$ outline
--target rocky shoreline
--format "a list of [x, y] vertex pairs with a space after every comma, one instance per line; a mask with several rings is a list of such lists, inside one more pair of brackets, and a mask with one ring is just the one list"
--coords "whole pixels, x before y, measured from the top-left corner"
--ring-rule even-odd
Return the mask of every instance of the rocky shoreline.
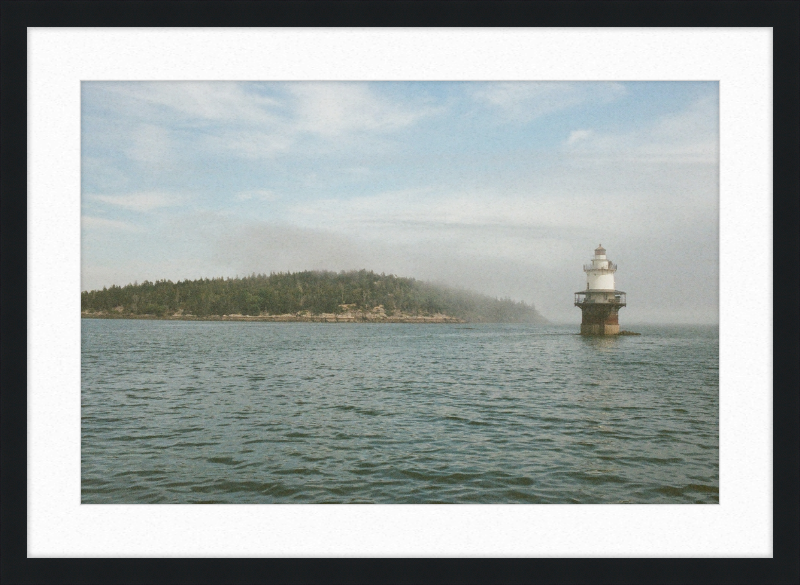
[[274, 315], [260, 315], [256, 316], [236, 314], [199, 316], [180, 312], [170, 315], [139, 314], [125, 313], [117, 310], [94, 312], [85, 311], [81, 312], [81, 318], [114, 319], [167, 320], [196, 321], [293, 322], [338, 323], [466, 323], [464, 320], [443, 314], [423, 315], [398, 314], [388, 315], [381, 309], [370, 311], [349, 311], [341, 313], [324, 313], [315, 315], [308, 312]]

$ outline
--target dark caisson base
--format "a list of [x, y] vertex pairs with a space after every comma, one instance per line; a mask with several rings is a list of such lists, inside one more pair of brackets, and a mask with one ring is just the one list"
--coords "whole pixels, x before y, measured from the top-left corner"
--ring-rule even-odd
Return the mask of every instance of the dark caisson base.
[[618, 324], [613, 324], [581, 323], [581, 335], [616, 335], [620, 334], [620, 328]]
[[620, 329], [618, 318], [619, 305], [610, 303], [587, 303], [580, 305], [582, 313], [581, 335], [619, 335]]

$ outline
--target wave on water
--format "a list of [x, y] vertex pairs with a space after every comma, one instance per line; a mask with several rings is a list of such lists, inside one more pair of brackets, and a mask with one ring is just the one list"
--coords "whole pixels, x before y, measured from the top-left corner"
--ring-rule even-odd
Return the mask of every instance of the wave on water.
[[718, 386], [718, 338], [716, 327], [640, 327], [643, 335], [590, 341], [576, 334], [573, 327], [499, 324], [444, 325], [386, 324], [381, 326], [119, 320], [82, 320], [81, 499], [85, 503], [719, 503]]

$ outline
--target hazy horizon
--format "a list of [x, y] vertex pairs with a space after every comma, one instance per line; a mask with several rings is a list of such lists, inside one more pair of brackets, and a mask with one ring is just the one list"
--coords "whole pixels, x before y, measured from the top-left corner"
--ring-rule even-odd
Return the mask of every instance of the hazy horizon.
[[373, 270], [527, 302], [553, 323], [578, 323], [581, 312], [573, 306], [573, 293], [586, 287], [582, 268], [600, 242], [618, 267], [616, 287], [628, 293], [628, 306], [620, 312], [620, 323], [718, 323], [719, 90], [714, 82], [82, 82], [82, 290], [149, 280], [179, 280], [307, 270]]

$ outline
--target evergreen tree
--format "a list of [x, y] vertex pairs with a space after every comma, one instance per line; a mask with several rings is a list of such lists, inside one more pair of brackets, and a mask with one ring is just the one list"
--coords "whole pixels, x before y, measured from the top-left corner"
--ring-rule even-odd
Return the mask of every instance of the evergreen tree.
[[336, 313], [351, 310], [368, 312], [382, 306], [387, 315], [431, 315], [439, 313], [471, 322], [544, 322], [533, 306], [507, 298], [498, 299], [468, 291], [425, 283], [414, 279], [374, 273], [363, 269], [349, 272], [308, 271], [295, 273], [252, 274], [242, 278], [220, 278], [177, 281], [164, 280], [129, 284], [123, 287], [115, 286], [81, 293], [81, 311], [102, 312], [123, 315], [149, 315], [164, 317], [179, 313], [201, 317], [228, 315], [276, 315], [308, 312], [313, 315]]

